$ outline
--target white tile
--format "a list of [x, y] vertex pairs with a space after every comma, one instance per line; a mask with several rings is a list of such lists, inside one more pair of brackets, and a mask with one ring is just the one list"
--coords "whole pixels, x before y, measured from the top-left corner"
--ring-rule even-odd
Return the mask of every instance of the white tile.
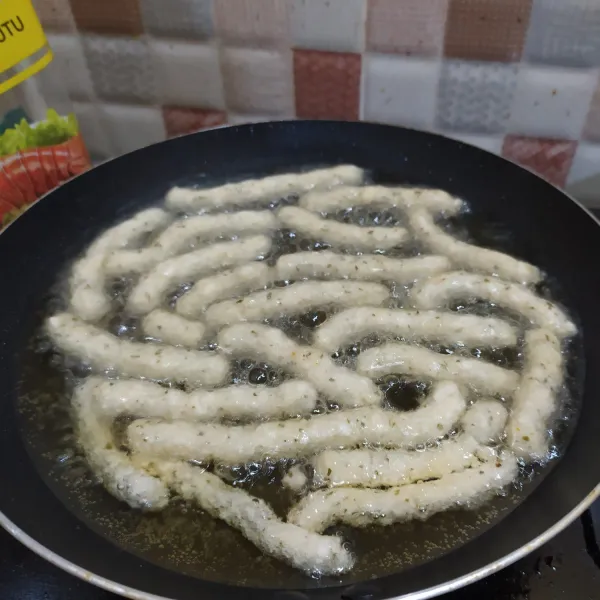
[[592, 67], [600, 64], [600, 3], [596, 0], [534, 0], [529, 25], [524, 55], [527, 61], [556, 65], [579, 67]]
[[437, 131], [445, 136], [465, 143], [499, 155], [501, 154], [504, 137], [503, 135], [482, 135], [465, 133], [461, 133], [453, 131]]
[[221, 109], [225, 107], [218, 52], [215, 46], [205, 44], [153, 40], [151, 44], [156, 70], [156, 74], [159, 98], [163, 104], [171, 105]]
[[514, 65], [495, 62], [484, 62], [453, 60], [444, 61], [441, 72], [437, 106], [437, 126], [446, 129], [454, 129], [460, 132], [491, 133], [502, 132], [509, 117], [517, 76], [517, 69]]
[[101, 108], [106, 118], [106, 123], [110, 137], [115, 147], [115, 154], [122, 154], [166, 139], [166, 133], [161, 110], [153, 107], [110, 104], [103, 104]]
[[92, 103], [74, 102], [73, 109], [78, 121], [80, 130], [87, 148], [91, 156], [96, 160], [111, 157], [114, 153], [114, 148], [107, 130], [105, 114]]
[[585, 69], [581, 70], [522, 65], [519, 74], [508, 127], [511, 133], [565, 139], [578, 139], [584, 123], [597, 81], [597, 71]]
[[230, 113], [228, 115], [228, 124], [233, 125], [247, 124], [256, 123], [266, 122], [270, 121], [275, 120], [285, 119], [286, 117], [282, 116], [278, 117], [274, 117], [270, 115], [252, 114]]
[[291, 114], [293, 107], [293, 91], [291, 54], [287, 51], [254, 49], [244, 48], [227, 48], [222, 51], [222, 71], [226, 97], [227, 107], [234, 112], [281, 115]]
[[30, 118], [34, 120], [45, 119], [48, 107], [53, 108], [59, 114], [68, 114], [72, 109], [72, 102], [68, 90], [64, 84], [64, 70], [60, 64], [53, 61], [44, 69], [37, 73], [35, 77], [30, 78], [20, 84], [19, 88], [25, 109]]
[[393, 55], [365, 54], [363, 61], [363, 119], [368, 120], [424, 128], [431, 128], [435, 117], [437, 92], [440, 66], [439, 61], [414, 58], [407, 58]]
[[85, 52], [96, 94], [101, 98], [111, 101], [122, 102], [145, 102], [152, 103], [156, 101], [157, 87], [151, 53], [148, 43], [143, 39], [94, 35], [84, 35], [82, 39]]
[[92, 99], [94, 95], [93, 86], [90, 73], [79, 37], [75, 34], [52, 34], [48, 33], [46, 37], [54, 53], [54, 59], [53, 64], [59, 66], [61, 74], [62, 83], [67, 89], [70, 95], [76, 99], [87, 100]]
[[291, 38], [293, 47], [333, 51], [341, 51], [360, 52], [364, 47], [366, 8], [366, 0], [288, 0], [288, 6]]
[[205, 39], [211, 37], [213, 33], [212, 0], [169, 0], [167, 9], [165, 0], [141, 0], [142, 18], [147, 32], [160, 36], [182, 38], [193, 40], [198, 39]]
[[[600, 174], [600, 144], [595, 144], [580, 142], [578, 146], [572, 163], [567, 181], [567, 186]], [[600, 187], [597, 194], [600, 195]]]

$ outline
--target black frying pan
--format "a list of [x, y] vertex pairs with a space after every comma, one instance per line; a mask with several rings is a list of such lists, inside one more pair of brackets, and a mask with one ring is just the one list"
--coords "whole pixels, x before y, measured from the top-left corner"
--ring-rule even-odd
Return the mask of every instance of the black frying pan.
[[[570, 198], [535, 175], [485, 151], [431, 134], [374, 124], [300, 121], [225, 128], [170, 140], [123, 156], [88, 172], [49, 194], [0, 236], [0, 296], [0, 523], [30, 548], [61, 567], [100, 586], [132, 598], [282, 600], [358, 600], [392, 598], [424, 599], [447, 592], [497, 571], [547, 541], [580, 514], [600, 493], [600, 461], [596, 458], [600, 443], [600, 268], [600, 230], [596, 221]], [[359, 558], [357, 569], [343, 579], [313, 580], [259, 554], [234, 531], [198, 513], [147, 517], [123, 507], [97, 486], [87, 486], [85, 467], [60, 467], [70, 457], [57, 454], [57, 446], [69, 435], [60, 395], [61, 376], [53, 367], [52, 357], [31, 348], [48, 303], [49, 291], [59, 275], [100, 231], [147, 206], [160, 201], [170, 185], [190, 183], [218, 184], [233, 178], [254, 176], [348, 162], [372, 170], [375, 181], [440, 187], [467, 200], [472, 205], [469, 227], [479, 242], [502, 249], [542, 267], [549, 275], [554, 295], [577, 317], [583, 335], [574, 341], [574, 358], [569, 366], [569, 384], [575, 400], [572, 411], [579, 414], [577, 427], [565, 426], [558, 440], [564, 454], [523, 489], [476, 512], [446, 513], [422, 523], [365, 531], [355, 538]]]

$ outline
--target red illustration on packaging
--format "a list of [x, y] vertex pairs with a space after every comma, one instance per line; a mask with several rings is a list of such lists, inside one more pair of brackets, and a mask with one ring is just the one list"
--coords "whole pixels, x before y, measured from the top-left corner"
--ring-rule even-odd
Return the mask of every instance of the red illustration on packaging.
[[0, 158], [0, 223], [4, 226], [24, 211], [29, 205], [60, 184], [90, 168], [91, 162], [81, 136], [78, 132], [74, 137], [56, 145], [23, 150], [7, 156]]

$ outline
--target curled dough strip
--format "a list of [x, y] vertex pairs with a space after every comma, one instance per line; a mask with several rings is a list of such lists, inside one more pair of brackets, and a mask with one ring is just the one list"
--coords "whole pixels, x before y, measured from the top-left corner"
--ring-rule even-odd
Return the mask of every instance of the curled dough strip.
[[496, 400], [490, 399], [479, 399], [467, 409], [461, 420], [460, 424], [464, 432], [481, 444], [490, 444], [497, 443], [504, 431], [508, 416], [508, 411], [502, 403]]
[[390, 297], [389, 288], [376, 283], [345, 281], [301, 281], [282, 288], [277, 288], [257, 292], [236, 300], [227, 300], [210, 306], [205, 313], [206, 322], [212, 327], [216, 327], [244, 321], [259, 321], [284, 315], [299, 314], [321, 307], [342, 307], [366, 305], [378, 306]]
[[308, 383], [298, 380], [289, 380], [276, 387], [257, 387], [249, 385], [235, 385], [212, 390], [195, 390], [188, 393], [175, 388], [166, 388], [154, 382], [130, 380], [107, 380], [95, 377], [91, 379], [95, 385], [94, 392], [97, 413], [113, 418], [125, 414], [170, 420], [201, 421], [211, 421], [225, 418], [234, 419], [286, 418], [308, 413], [315, 408], [317, 397], [316, 390]]
[[438, 512], [459, 506], [467, 508], [489, 494], [496, 493], [511, 483], [518, 473], [517, 461], [512, 454], [505, 452], [496, 459], [470, 469], [446, 475], [440, 479], [422, 483], [416, 483], [384, 490], [345, 488], [317, 491], [308, 495], [291, 510], [288, 516], [288, 522], [296, 524], [309, 531], [319, 532], [336, 523], [344, 523], [358, 528], [373, 524], [388, 525], [396, 522], [414, 519], [423, 520]]
[[356, 450], [326, 450], [318, 455], [311, 461], [314, 469], [313, 483], [319, 487], [354, 486], [374, 488], [405, 485], [422, 480], [438, 479], [450, 473], [464, 470], [479, 463], [476, 453], [480, 447], [477, 441], [470, 436], [461, 436], [441, 442], [439, 446], [421, 451], [360, 449]]
[[424, 348], [398, 343], [391, 343], [366, 350], [359, 355], [357, 361], [357, 373], [376, 379], [392, 374], [406, 375], [414, 379], [443, 380], [453, 380], [460, 384], [467, 385], [485, 394], [498, 394], [504, 396], [511, 396], [518, 386], [519, 375], [515, 372], [478, 359], [443, 354]]
[[139, 467], [124, 453], [116, 449], [111, 431], [112, 421], [97, 410], [95, 393], [98, 380], [94, 378], [85, 382], [76, 389], [72, 402], [75, 412], [79, 439], [91, 468], [107, 490], [116, 498], [127, 503], [133, 508], [139, 508], [149, 510], [160, 510], [168, 504], [169, 497], [167, 489], [163, 482], [147, 473], [143, 468]]
[[176, 312], [187, 318], [196, 318], [203, 314], [207, 307], [212, 303], [232, 297], [252, 292], [265, 287], [275, 279], [275, 271], [262, 262], [253, 262], [201, 279], [194, 284], [184, 295], [177, 300], [175, 307]]
[[134, 243], [143, 236], [166, 224], [170, 219], [169, 215], [161, 209], [155, 208], [142, 211], [130, 219], [104, 232], [88, 249], [84, 256], [74, 264], [69, 283], [71, 296], [70, 301], [70, 307], [72, 312], [86, 321], [97, 321], [110, 311], [111, 301], [105, 291], [105, 282], [106, 274], [104, 268], [104, 263], [107, 256], [111, 251]]
[[338, 254], [329, 251], [319, 252], [300, 252], [281, 256], [277, 261], [276, 268], [278, 279], [285, 280], [307, 278], [311, 277], [331, 279], [353, 279], [380, 282], [394, 282], [402, 284], [411, 283], [417, 279], [448, 271], [451, 265], [449, 260], [442, 256], [424, 256], [412, 258], [397, 259], [379, 255], [364, 255], [358, 256]]
[[166, 310], [160, 309], [155, 309], [149, 313], [143, 318], [141, 323], [143, 332], [148, 336], [167, 344], [175, 345], [179, 345], [190, 348], [197, 348], [203, 340], [206, 328], [203, 323], [196, 321], [191, 321], [183, 317]]
[[452, 429], [466, 408], [464, 397], [453, 382], [442, 382], [437, 384], [422, 406], [414, 411], [402, 413], [378, 408], [366, 407], [345, 411], [339, 411], [307, 418], [230, 427], [216, 424], [195, 424], [184, 421], [161, 422], [139, 419], [130, 425], [127, 433], [131, 449], [148, 457], [207, 460], [217, 460], [232, 464], [245, 463], [252, 460], [274, 459], [309, 455], [332, 447], [353, 447], [365, 444], [372, 444], [393, 447], [410, 447], [437, 439]]
[[166, 197], [166, 205], [169, 209], [192, 211], [205, 210], [226, 207], [234, 205], [247, 205], [262, 200], [271, 201], [280, 197], [292, 194], [303, 193], [313, 189], [322, 189], [343, 184], [357, 184], [362, 181], [364, 174], [362, 169], [351, 165], [343, 165], [335, 167], [315, 170], [303, 173], [277, 175], [258, 179], [252, 179], [208, 189], [196, 189], [175, 187], [170, 190]]
[[563, 362], [560, 341], [552, 331], [541, 329], [533, 329], [525, 333], [525, 363], [520, 385], [514, 397], [507, 428], [508, 443], [516, 454], [527, 460], [543, 460], [547, 456], [549, 444], [548, 426], [550, 420], [557, 408], [557, 394], [563, 382]]
[[417, 285], [412, 291], [412, 299], [417, 307], [425, 309], [439, 308], [448, 305], [452, 300], [477, 298], [495, 304], [522, 315], [537, 327], [551, 329], [561, 337], [573, 336], [576, 332], [576, 328], [563, 311], [550, 302], [536, 295], [524, 286], [495, 278], [459, 271], [436, 276]]
[[297, 377], [310, 383], [321, 393], [331, 400], [343, 407], [354, 407], [379, 403], [382, 396], [380, 390], [368, 379], [344, 367], [336, 365], [327, 354], [310, 346], [299, 345], [289, 338], [279, 329], [255, 323], [234, 325], [222, 330], [218, 336], [218, 344], [223, 352], [241, 357], [252, 357], [280, 367]]
[[79, 357], [87, 363], [96, 371], [112, 370], [121, 375], [132, 377], [141, 377], [150, 379], [183, 381], [191, 385], [217, 385], [223, 382], [229, 374], [229, 362], [222, 356], [212, 353], [152, 344], [138, 343], [118, 338], [107, 332], [87, 323], [68, 313], [59, 313], [47, 319], [47, 331], [58, 347], [66, 353]]
[[221, 519], [234, 528], [266, 554], [272, 556], [306, 572], [325, 575], [338, 574], [347, 571], [352, 567], [353, 561], [351, 554], [343, 547], [341, 538], [336, 536], [324, 536], [307, 531], [295, 525], [281, 521], [267, 503], [243, 490], [231, 487], [220, 480], [217, 476], [182, 462], [158, 462], [153, 465], [155, 471], [186, 500], [195, 502], [205, 511], [215, 518]]
[[359, 251], [388, 250], [401, 245], [407, 241], [410, 237], [407, 229], [400, 227], [380, 227], [376, 226], [364, 227], [339, 222], [329, 219], [325, 219], [307, 210], [297, 207], [289, 206], [280, 209], [277, 214], [278, 218], [284, 227], [294, 230], [304, 236], [315, 240], [322, 241], [334, 246], [353, 249]]
[[188, 250], [191, 244], [215, 239], [216, 236], [247, 235], [265, 233], [278, 228], [277, 220], [271, 211], [241, 211], [239, 212], [197, 216], [178, 220], [162, 232], [150, 246], [142, 249], [117, 251], [108, 256], [105, 262], [106, 272], [111, 276], [145, 272], [167, 259]]
[[408, 211], [409, 224], [415, 236], [419, 240], [432, 252], [449, 257], [454, 265], [470, 270], [497, 275], [501, 278], [525, 284], [535, 283], [541, 280], [541, 274], [538, 268], [526, 262], [518, 260], [506, 254], [466, 243], [456, 239], [443, 231], [435, 224], [433, 215], [424, 208], [418, 207]]
[[266, 254], [271, 249], [271, 240], [265, 236], [259, 235], [228, 242], [217, 243], [195, 251], [165, 260], [141, 277], [138, 283], [132, 291], [127, 301], [126, 307], [129, 312], [135, 314], [144, 314], [159, 306], [163, 301], [168, 292], [178, 285], [182, 284], [219, 269], [249, 262]]
[[347, 309], [331, 316], [315, 331], [314, 345], [327, 351], [332, 352], [350, 343], [358, 341], [370, 334], [399, 337], [411, 340], [425, 340], [433, 342], [453, 344], [460, 343], [469, 346], [514, 346], [517, 341], [517, 333], [514, 327], [500, 319], [458, 314], [451, 312], [398, 310], [379, 308], [356, 307]]
[[421, 206], [433, 212], [443, 212], [452, 215], [460, 211], [463, 205], [460, 199], [453, 197], [443, 190], [435, 189], [378, 186], [372, 185], [357, 187], [338, 187], [328, 191], [317, 191], [311, 192], [300, 198], [299, 205], [303, 208], [313, 212], [319, 212], [324, 213], [337, 211], [353, 207], [398, 208], [405, 210], [415, 206]]

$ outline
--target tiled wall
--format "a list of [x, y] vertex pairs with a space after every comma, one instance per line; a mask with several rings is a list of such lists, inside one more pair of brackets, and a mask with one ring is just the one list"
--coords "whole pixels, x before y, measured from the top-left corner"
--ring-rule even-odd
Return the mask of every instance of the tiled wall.
[[497, 152], [533, 169], [557, 185], [568, 185], [589, 203], [600, 203], [600, 0], [36, 0], [37, 8], [56, 54], [68, 74], [66, 81], [91, 153], [100, 158], [127, 151], [178, 134], [223, 124], [295, 117], [314, 118], [364, 119], [433, 130]]

